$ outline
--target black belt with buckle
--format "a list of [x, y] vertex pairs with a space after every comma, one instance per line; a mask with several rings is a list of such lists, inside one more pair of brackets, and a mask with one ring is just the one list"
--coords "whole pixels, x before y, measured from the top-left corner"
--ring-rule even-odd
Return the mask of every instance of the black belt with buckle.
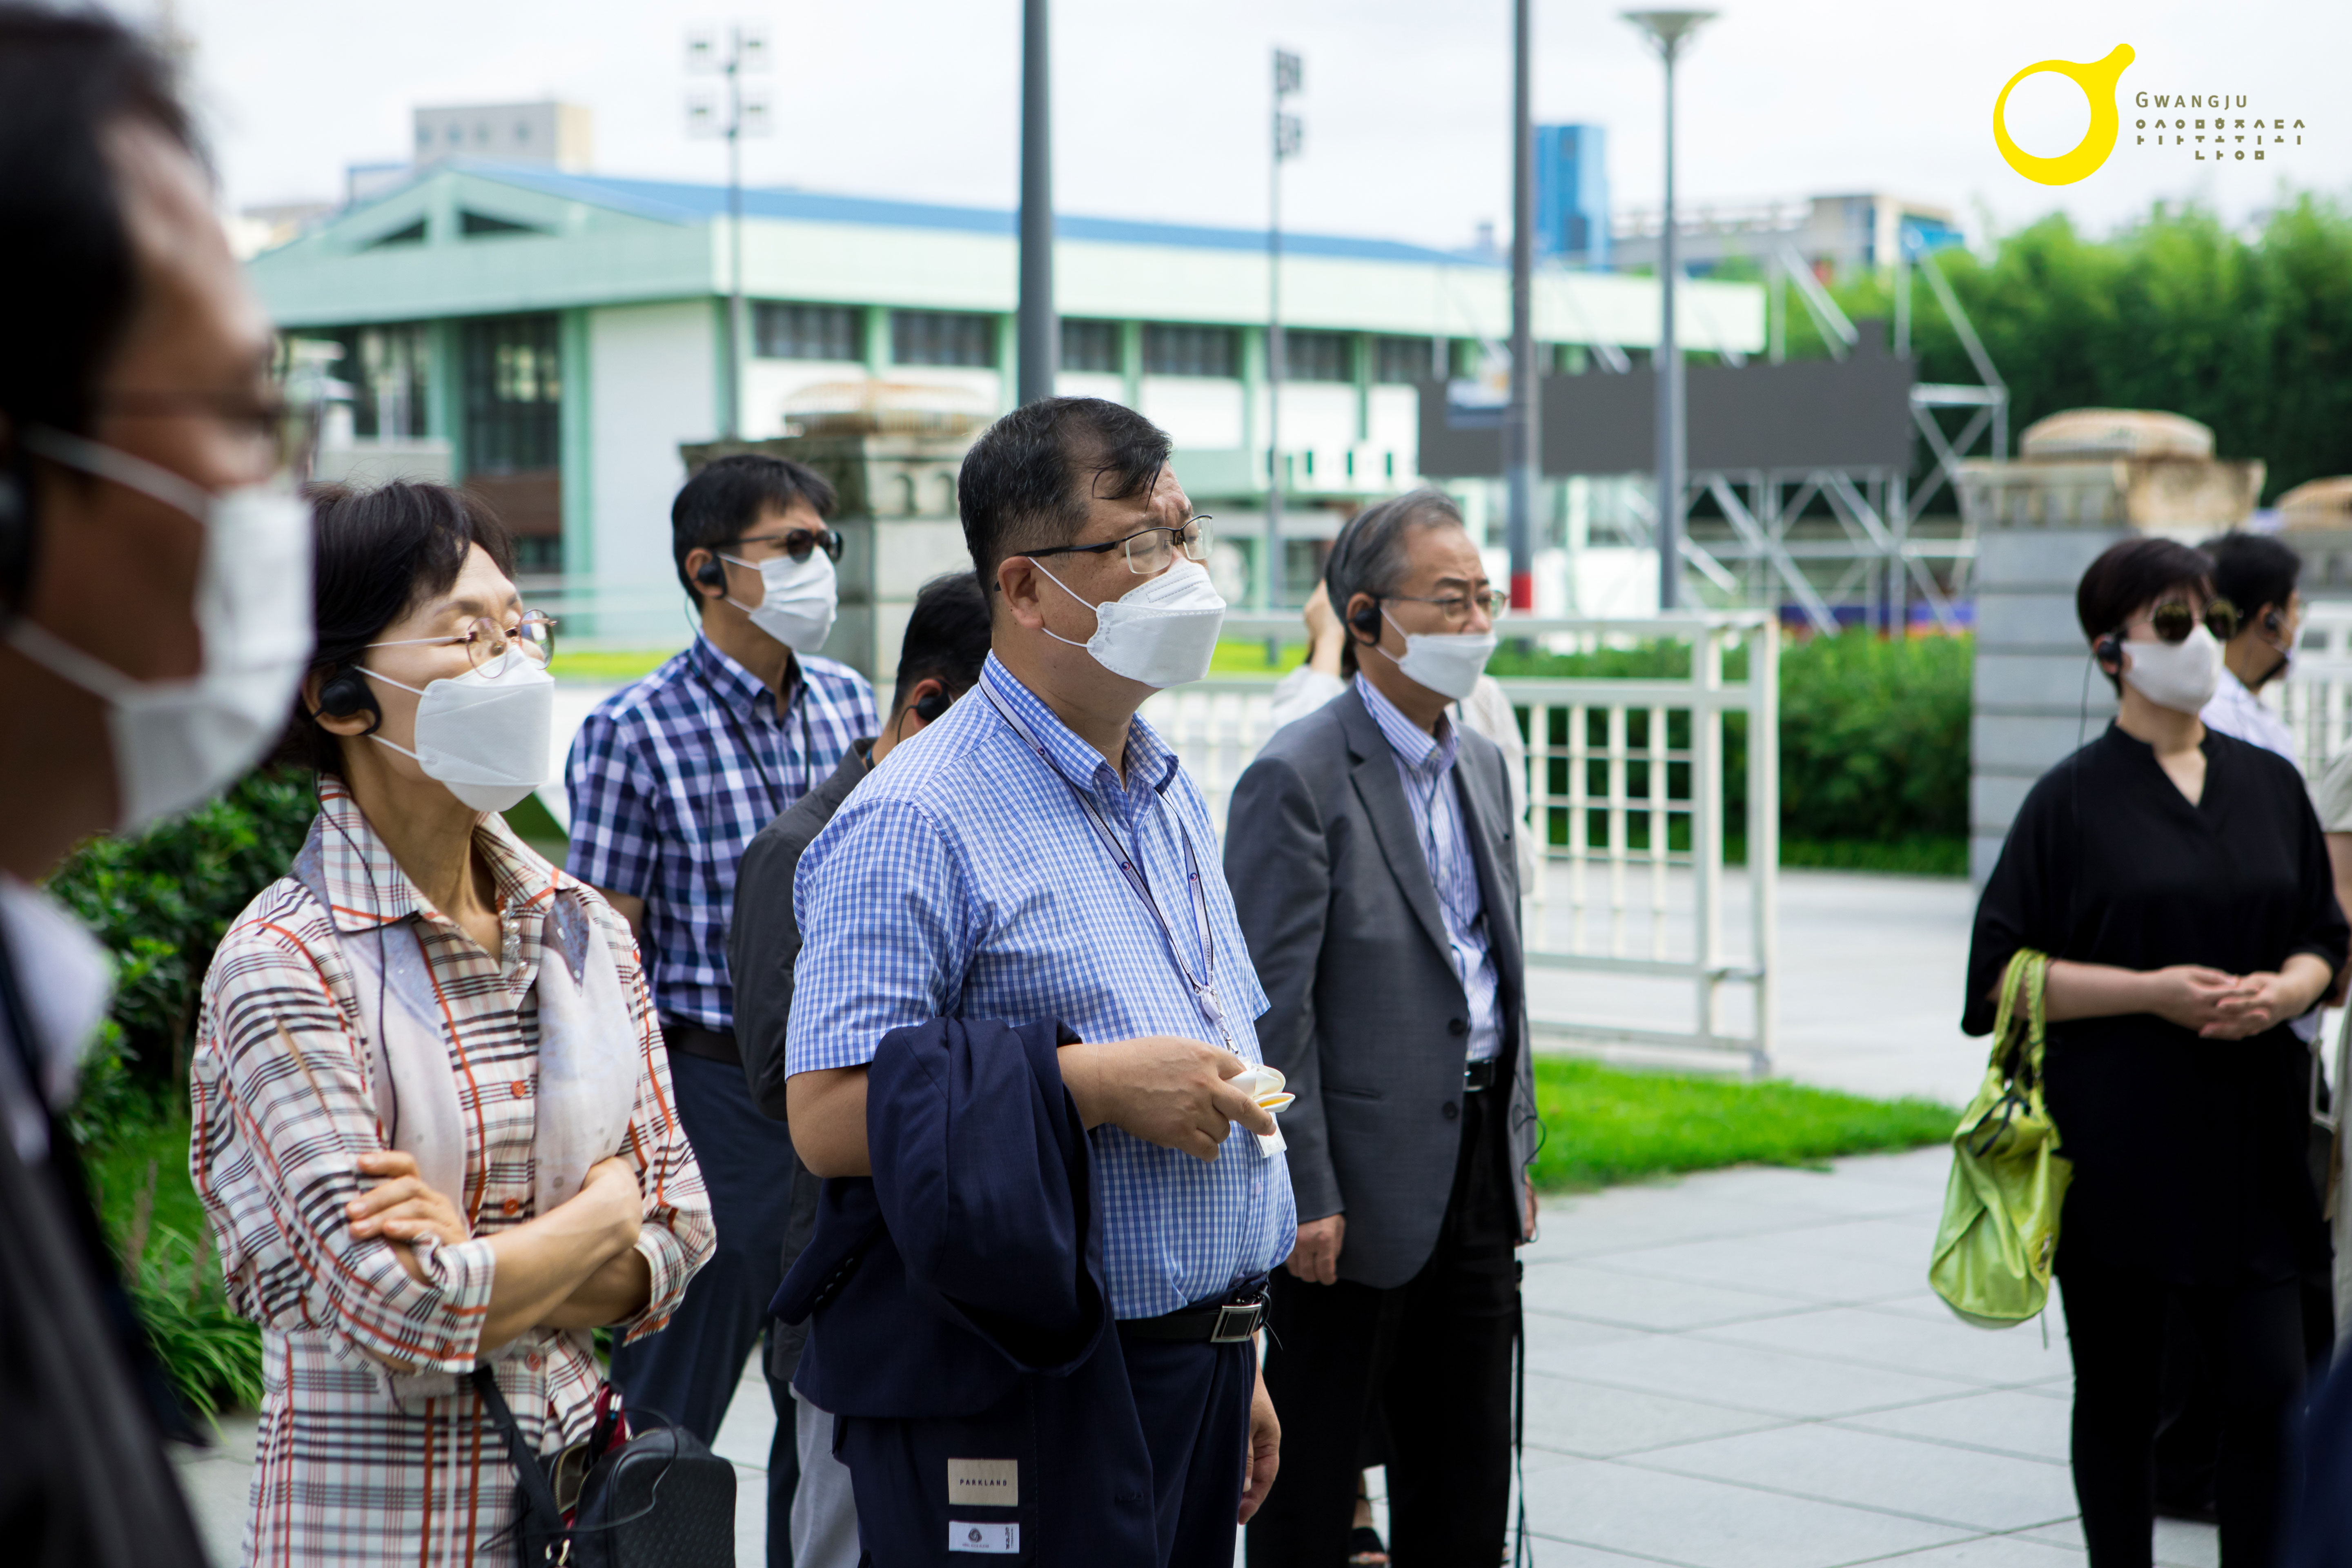
[[1258, 1293], [1247, 1300], [1202, 1308], [1181, 1310], [1152, 1318], [1118, 1321], [1118, 1327], [1121, 1334], [1148, 1339], [1217, 1343], [1243, 1342], [1251, 1340], [1264, 1321], [1267, 1300], [1261, 1287]]
[[1467, 1061], [1465, 1065], [1464, 1086], [1465, 1092], [1474, 1093], [1492, 1089], [1496, 1080], [1496, 1061], [1492, 1058]]
[[663, 1029], [665, 1042], [670, 1051], [740, 1067], [741, 1058], [736, 1037], [731, 1031], [715, 1031], [695, 1026], [664, 1023]]

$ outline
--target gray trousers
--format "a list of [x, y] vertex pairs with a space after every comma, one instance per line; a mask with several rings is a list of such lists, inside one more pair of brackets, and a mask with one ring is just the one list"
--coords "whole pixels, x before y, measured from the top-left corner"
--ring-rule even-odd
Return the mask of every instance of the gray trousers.
[[801, 1479], [792, 1502], [791, 1537], [795, 1568], [857, 1568], [861, 1552], [850, 1471], [834, 1454], [835, 1419], [794, 1392], [793, 1399]]

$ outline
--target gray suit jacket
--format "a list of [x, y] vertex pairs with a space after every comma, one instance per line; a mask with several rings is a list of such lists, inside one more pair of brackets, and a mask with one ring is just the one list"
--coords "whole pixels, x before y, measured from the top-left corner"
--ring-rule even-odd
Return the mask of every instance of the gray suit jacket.
[[[1258, 1031], [1265, 1059], [1285, 1073], [1297, 1100], [1281, 1117], [1301, 1222], [1346, 1213], [1339, 1277], [1381, 1289], [1405, 1284], [1430, 1258], [1449, 1199], [1459, 1152], [1468, 1019], [1465, 994], [1453, 968], [1435, 889], [1390, 745], [1354, 689], [1276, 733], [1239, 782], [1229, 806], [1225, 871], [1255, 969], [1272, 1005]], [[1504, 1032], [1494, 1095], [1507, 1097], [1509, 1157], [1516, 1172], [1532, 1161], [1539, 1134], [1528, 1076], [1518, 884], [1504, 761], [1495, 744], [1462, 731], [1454, 771], [1477, 870], [1498, 974]]]

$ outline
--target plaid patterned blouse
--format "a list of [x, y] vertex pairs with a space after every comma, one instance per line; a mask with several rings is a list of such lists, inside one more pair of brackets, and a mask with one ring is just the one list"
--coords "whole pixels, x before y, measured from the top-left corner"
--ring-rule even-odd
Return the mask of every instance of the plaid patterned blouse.
[[[264, 1328], [265, 1385], [244, 1562], [257, 1567], [320, 1563], [421, 1565], [512, 1562], [511, 1541], [491, 1542], [512, 1522], [515, 1477], [500, 1437], [461, 1378], [476, 1363], [495, 1268], [487, 1237], [532, 1219], [539, 964], [554, 961], [547, 911], [559, 889], [577, 885], [486, 816], [475, 836], [501, 898], [502, 952], [493, 956], [420, 897], [337, 781], [324, 778], [320, 815], [304, 854], [333, 903], [332, 916], [292, 877], [270, 885], [229, 929], [205, 977], [193, 1068], [192, 1176], [218, 1240], [231, 1304]], [[452, 1195], [475, 1237], [458, 1246], [417, 1245], [427, 1281], [413, 1280], [387, 1242], [352, 1237], [344, 1205], [365, 1189], [353, 1159], [386, 1146], [371, 1089], [363, 1022], [343, 943], [410, 917], [450, 1022], [448, 1043], [461, 1116], [470, 1123], [464, 1193]], [[667, 1062], [626, 924], [591, 890], [585, 902], [632, 1000], [628, 1023], [640, 1047], [636, 1109], [622, 1154], [637, 1168], [646, 1204], [637, 1248], [651, 1268], [650, 1304], [618, 1330], [631, 1340], [660, 1329], [714, 1244], [701, 1174], [670, 1109]], [[526, 1433], [542, 1453], [585, 1436], [600, 1376], [584, 1332], [539, 1329], [495, 1352], [498, 1381]]]
[[727, 937], [739, 862], [752, 836], [833, 772], [854, 741], [877, 733], [872, 689], [856, 670], [829, 659], [801, 655], [781, 720], [774, 697], [751, 672], [698, 635], [693, 644], [652, 674], [600, 703], [575, 738], [565, 773], [572, 816], [568, 869], [591, 886], [643, 899], [653, 995], [663, 1016], [720, 1032], [732, 1028], [732, 993], [727, 967]]

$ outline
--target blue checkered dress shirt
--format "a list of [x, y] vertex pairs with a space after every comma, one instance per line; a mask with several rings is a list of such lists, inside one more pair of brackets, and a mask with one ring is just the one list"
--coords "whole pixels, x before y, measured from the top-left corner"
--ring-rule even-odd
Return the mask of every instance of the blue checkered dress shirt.
[[692, 645], [649, 676], [608, 698], [592, 712], [573, 742], [565, 772], [572, 817], [567, 871], [596, 888], [643, 899], [650, 988], [659, 1012], [667, 1019], [715, 1030], [732, 1028], [732, 994], [727, 965], [727, 939], [740, 858], [754, 835], [835, 769], [853, 742], [877, 733], [873, 692], [866, 679], [845, 664], [803, 655], [781, 720], [773, 695], [748, 670], [698, 635]]
[[[1090, 1041], [1170, 1034], [1230, 1047], [1252, 1066], [1262, 1062], [1253, 1021], [1267, 1009], [1221, 871], [1216, 834], [1202, 795], [1167, 744], [1139, 717], [1129, 731], [1126, 781], [991, 656], [981, 679], [1020, 719], [1052, 761], [1049, 767], [977, 691], [889, 754], [802, 856], [796, 878], [796, 911], [807, 942], [796, 962], [787, 1060], [792, 1073], [866, 1064], [888, 1030], [947, 1016], [1023, 1023], [1056, 1018]], [[1103, 1177], [1106, 1260], [1113, 1313], [1121, 1319], [1160, 1315], [1209, 1299], [1282, 1261], [1296, 1234], [1296, 1206], [1284, 1157], [1264, 1157], [1253, 1135], [1234, 1126], [1211, 1164], [1106, 1125], [1092, 1135]], [[1087, 823], [1072, 788], [1088, 791], [1133, 856], [1194, 974], [1203, 968], [1184, 844], [1189, 837], [1206, 897], [1223, 1029], [1210, 1021], [1169, 951], [1169, 940]]]
[[1468, 845], [1454, 769], [1460, 737], [1450, 713], [1440, 718], [1436, 735], [1420, 728], [1359, 673], [1354, 683], [1367, 708], [1393, 751], [1420, 843], [1434, 885], [1457, 975], [1462, 982], [1472, 1021], [1467, 1045], [1467, 1060], [1490, 1059], [1500, 1048], [1499, 975], [1493, 955], [1476, 867]]

